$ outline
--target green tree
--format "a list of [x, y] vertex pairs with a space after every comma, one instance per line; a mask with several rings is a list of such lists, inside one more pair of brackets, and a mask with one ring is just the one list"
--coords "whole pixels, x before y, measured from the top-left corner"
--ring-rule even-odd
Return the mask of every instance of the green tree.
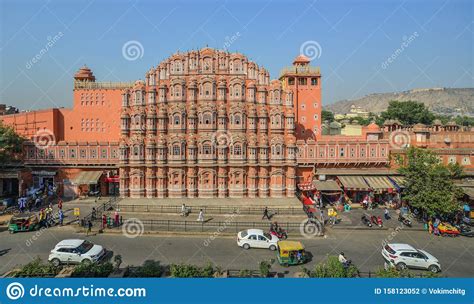
[[272, 263], [268, 261], [261, 261], [259, 265], [259, 267], [260, 273], [262, 277], [268, 277], [270, 273]]
[[339, 261], [337, 256], [329, 256], [326, 261], [324, 261], [316, 265], [315, 266], [313, 271], [309, 273], [309, 276], [315, 278], [348, 278], [357, 277], [359, 270], [353, 265], [346, 268]]
[[462, 195], [462, 190], [452, 182], [453, 173], [448, 166], [443, 165], [439, 157], [433, 151], [412, 147], [407, 150], [406, 159], [400, 163], [401, 167], [399, 170], [401, 174], [405, 175], [405, 189], [403, 192], [403, 196], [412, 206], [426, 211], [429, 216], [448, 214], [452, 213], [460, 208], [458, 200]]
[[456, 124], [463, 126], [474, 126], [474, 117], [462, 116], [458, 116], [453, 120], [457, 123]]
[[327, 121], [330, 122], [334, 121], [334, 113], [330, 111], [324, 110], [323, 109], [321, 114], [322, 120], [323, 122]]
[[24, 141], [24, 138], [20, 136], [16, 133], [12, 127], [4, 125], [0, 120], [0, 164], [5, 164], [17, 159], [18, 154], [22, 152], [22, 145]]
[[414, 101], [390, 101], [387, 110], [381, 113], [381, 117], [385, 120], [391, 119], [395, 119], [399, 121], [404, 125], [413, 125], [418, 123], [427, 124], [427, 125], [431, 124], [435, 117], [433, 113], [428, 110], [424, 104]]

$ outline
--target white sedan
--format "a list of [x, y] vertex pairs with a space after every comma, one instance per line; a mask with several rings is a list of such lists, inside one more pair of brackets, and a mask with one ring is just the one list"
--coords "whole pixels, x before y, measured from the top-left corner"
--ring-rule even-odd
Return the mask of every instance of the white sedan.
[[254, 248], [263, 248], [273, 250], [277, 250], [277, 242], [280, 240], [276, 236], [264, 231], [260, 229], [250, 229], [239, 232], [237, 236], [237, 245], [245, 249]]
[[62, 264], [95, 263], [102, 259], [106, 253], [106, 251], [102, 246], [94, 244], [86, 240], [74, 239], [68, 239], [60, 242], [51, 250], [50, 254], [48, 259], [53, 265], [58, 266]]

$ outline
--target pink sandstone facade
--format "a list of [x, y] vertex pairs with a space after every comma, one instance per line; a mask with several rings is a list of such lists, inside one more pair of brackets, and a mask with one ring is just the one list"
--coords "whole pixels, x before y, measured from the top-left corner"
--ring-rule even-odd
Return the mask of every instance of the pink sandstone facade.
[[278, 80], [270, 80], [269, 72], [239, 53], [230, 53], [208, 48], [197, 51], [174, 54], [146, 73], [144, 79], [130, 83], [97, 82], [91, 70], [83, 66], [74, 76], [74, 103], [72, 109], [51, 109], [0, 116], [1, 120], [31, 140], [25, 145], [24, 168], [18, 175], [20, 192], [29, 186], [51, 181], [55, 182], [64, 196], [75, 196], [91, 187], [82, 183], [93, 178], [104, 196], [118, 190], [121, 196], [154, 198], [173, 197], [294, 197], [297, 183], [311, 180], [320, 170], [373, 169], [385, 169], [393, 165], [392, 154], [404, 154], [404, 149], [394, 142], [394, 135], [399, 134], [411, 145], [435, 149], [446, 163], [456, 161], [465, 167], [467, 171], [474, 170], [474, 131], [451, 124], [445, 125], [403, 127], [394, 122], [387, 122], [383, 129], [374, 124], [364, 127], [361, 136], [321, 135], [321, 76], [319, 68], [311, 66], [308, 58], [300, 55], [294, 61], [292, 66], [282, 69]]

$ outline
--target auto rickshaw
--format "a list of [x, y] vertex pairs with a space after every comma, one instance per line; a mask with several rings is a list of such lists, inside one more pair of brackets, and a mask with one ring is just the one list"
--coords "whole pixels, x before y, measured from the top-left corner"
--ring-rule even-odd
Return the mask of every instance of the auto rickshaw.
[[278, 248], [277, 253], [277, 258], [280, 265], [285, 266], [295, 265], [302, 264], [306, 262], [308, 257], [304, 246], [301, 242], [297, 241], [279, 241], [277, 244]]
[[439, 224], [438, 229], [441, 235], [444, 236], [458, 236], [460, 233], [460, 231], [455, 227], [448, 223], [444, 222], [443, 222]]
[[31, 215], [21, 215], [13, 216], [10, 220], [8, 229], [11, 233], [29, 231], [33, 231], [39, 229], [39, 222], [37, 216], [33, 214], [29, 214]]

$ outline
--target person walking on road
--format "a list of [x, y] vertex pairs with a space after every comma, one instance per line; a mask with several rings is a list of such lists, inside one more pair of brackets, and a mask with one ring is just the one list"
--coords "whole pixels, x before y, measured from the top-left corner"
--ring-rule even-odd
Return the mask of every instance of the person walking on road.
[[58, 207], [61, 211], [62, 210], [63, 204], [63, 202], [61, 198], [59, 198], [58, 201]]
[[201, 208], [200, 211], [198, 215], [197, 221], [203, 222], [204, 220], [203, 210]]
[[114, 213], [114, 226], [117, 227], [118, 227], [120, 222], [119, 223], [120, 218], [119, 216], [119, 212], [116, 210]]
[[186, 216], [186, 205], [183, 203], [181, 207], [181, 216]]
[[107, 217], [104, 213], [102, 217], [102, 229], [105, 229], [107, 225]]
[[386, 207], [384, 210], [384, 214], [385, 220], [389, 220], [391, 218], [389, 214], [389, 211]]
[[262, 220], [266, 218], [269, 220], [270, 220], [269, 211], [268, 213], [268, 209], [266, 206], [263, 212]]
[[88, 236], [92, 229], [93, 225], [91, 220], [89, 218], [87, 225], [87, 229], [86, 236]]
[[63, 226], [64, 214], [62, 210], [63, 209], [59, 209], [58, 214], [59, 222], [60, 226]]

